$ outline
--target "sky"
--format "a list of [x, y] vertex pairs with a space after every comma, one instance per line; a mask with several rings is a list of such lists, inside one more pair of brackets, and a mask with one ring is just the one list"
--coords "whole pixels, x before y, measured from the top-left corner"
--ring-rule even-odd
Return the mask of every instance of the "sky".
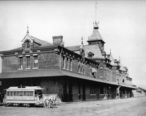
[[49, 42], [52, 43], [52, 36], [62, 35], [66, 47], [67, 46], [80, 45], [81, 41], [81, 37], [83, 36], [85, 46], [87, 43], [88, 37], [92, 34], [93, 28], [93, 22], [96, 20], [99, 24], [99, 31], [102, 37], [105, 42], [105, 50], [108, 54], [111, 48], [112, 55], [115, 59], [119, 59], [119, 56], [123, 65], [124, 66], [128, 67], [129, 75], [132, 79], [133, 84], [146, 89], [146, 1], [97, 1], [97, 9], [95, 13], [95, 1], [0, 1], [0, 51], [7, 50], [15, 48], [20, 47], [23, 39], [26, 34], [28, 24], [29, 30], [30, 35]]

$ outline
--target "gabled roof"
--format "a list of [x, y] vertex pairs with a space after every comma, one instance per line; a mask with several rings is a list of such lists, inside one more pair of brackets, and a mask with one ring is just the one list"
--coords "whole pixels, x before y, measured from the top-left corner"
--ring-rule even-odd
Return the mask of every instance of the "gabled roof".
[[111, 53], [109, 54], [109, 58], [111, 62], [110, 64], [113, 66], [117, 66], [117, 64], [115, 62], [113, 57]]
[[48, 42], [37, 38], [33, 36], [29, 35], [29, 33], [27, 33], [23, 39], [22, 41], [23, 43], [27, 40], [30, 40], [31, 43], [35, 42], [36, 43], [40, 45], [41, 46], [49, 46], [54, 45]]
[[[104, 59], [104, 57], [102, 55], [101, 50], [100, 50], [98, 45], [84, 45], [85, 55], [85, 57], [87, 57], [89, 52], [92, 52], [94, 55], [93, 59], [94, 58]], [[80, 45], [76, 45], [78, 46], [73, 46], [65, 47], [68, 49], [75, 52], [78, 51], [80, 51]]]
[[34, 40], [33, 41], [41, 45], [42, 46], [49, 46], [54, 45], [48, 42], [37, 38], [33, 36], [30, 37]]
[[126, 71], [125, 67], [122, 65], [121, 60], [119, 63], [120, 69], [118, 70], [125, 71]]
[[[27, 39], [28, 39], [32, 42], [34, 42], [40, 45], [39, 47], [45, 47], [50, 46], [54, 46], [54, 45], [48, 42], [37, 38], [28, 34], [27, 33], [22, 41], [23, 42]], [[12, 50], [1, 51], [0, 53], [7, 52], [20, 51], [22, 50], [22, 47], [17, 47], [19, 48], [10, 49]], [[39, 46], [35, 47], [35, 48], [39, 48], [37, 47]]]
[[85, 52], [85, 56], [88, 57], [88, 53], [91, 52], [94, 54], [93, 59], [104, 59], [104, 56], [103, 56], [101, 51], [98, 45], [86, 45], [84, 46]]

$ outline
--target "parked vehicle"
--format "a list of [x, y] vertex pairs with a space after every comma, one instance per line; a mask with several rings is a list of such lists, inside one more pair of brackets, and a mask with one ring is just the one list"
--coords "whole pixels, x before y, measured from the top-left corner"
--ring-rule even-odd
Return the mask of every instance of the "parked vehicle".
[[43, 88], [42, 88], [38, 86], [27, 86], [25, 87], [20, 87], [22, 88], [16, 87], [8, 87], [10, 88], [6, 89], [5, 102], [4, 104], [7, 106], [10, 105], [18, 106], [21, 105], [28, 107], [31, 105], [43, 106], [47, 103], [44, 102], [49, 101], [50, 108], [53, 104], [55, 104], [56, 99], [57, 95], [58, 94], [43, 94]]

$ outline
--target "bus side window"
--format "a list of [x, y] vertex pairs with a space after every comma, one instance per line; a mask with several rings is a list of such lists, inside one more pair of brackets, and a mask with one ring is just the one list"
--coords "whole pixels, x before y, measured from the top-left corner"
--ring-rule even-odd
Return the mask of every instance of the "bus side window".
[[19, 91], [17, 91], [16, 94], [16, 96], [19, 96]]
[[14, 91], [14, 96], [16, 96], [16, 91]]
[[24, 91], [24, 96], [26, 96], [26, 91]]
[[14, 92], [13, 90], [11, 96], [14, 96]]
[[18, 96], [20, 96], [20, 91], [18, 91]]
[[29, 91], [27, 91], [26, 94], [26, 96], [29, 96]]
[[29, 96], [29, 91], [27, 91], [27, 96]]
[[30, 94], [30, 96], [33, 96], [33, 91], [31, 91]]
[[32, 96], [32, 91], [29, 91], [29, 96]]
[[10, 90], [9, 95], [9, 96], [13, 96], [10, 94], [12, 94]]
[[20, 91], [20, 96], [23, 96], [23, 91]]

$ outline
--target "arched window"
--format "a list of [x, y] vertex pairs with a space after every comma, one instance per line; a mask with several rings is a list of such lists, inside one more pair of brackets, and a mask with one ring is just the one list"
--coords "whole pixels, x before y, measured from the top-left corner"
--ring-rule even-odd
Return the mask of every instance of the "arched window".
[[70, 71], [72, 71], [72, 59], [70, 59]]
[[34, 55], [34, 67], [36, 67], [37, 69], [38, 65], [38, 55]]
[[30, 41], [28, 40], [25, 41], [26, 47], [27, 48], [31, 47], [30, 46]]
[[62, 63], [62, 67], [64, 70], [65, 66], [65, 61], [64, 63], [65, 57], [62, 55], [61, 59], [62, 57], [61, 65]]
[[30, 56], [27, 56], [26, 59], [26, 68], [30, 68]]
[[124, 83], [124, 78], [122, 82]]
[[80, 68], [81, 68], [79, 63], [78, 68], [78, 73], [80, 73]]
[[22, 69], [23, 67], [23, 57], [19, 57], [19, 65], [20, 67], [18, 68]]

